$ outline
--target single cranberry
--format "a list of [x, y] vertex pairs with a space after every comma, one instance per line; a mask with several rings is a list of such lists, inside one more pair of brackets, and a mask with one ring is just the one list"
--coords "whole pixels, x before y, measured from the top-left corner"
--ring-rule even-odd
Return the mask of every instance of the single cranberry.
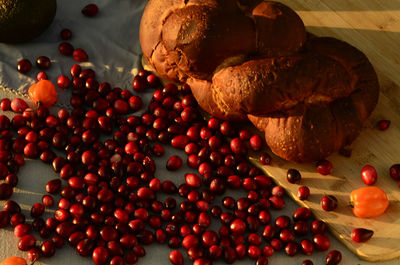
[[363, 181], [366, 185], [372, 185], [376, 183], [378, 177], [376, 169], [372, 166], [370, 165], [365, 165], [361, 170], [361, 177]]
[[309, 220], [311, 218], [312, 214], [310, 209], [306, 207], [301, 207], [297, 209], [296, 209], [292, 216], [294, 221], [302, 220], [305, 221]]
[[274, 186], [271, 190], [271, 195], [281, 197], [283, 197], [285, 193], [285, 191], [282, 186]]
[[31, 62], [27, 59], [22, 59], [18, 62], [17, 66], [17, 70], [22, 73], [27, 73], [32, 67], [32, 66]]
[[101, 265], [106, 264], [109, 258], [109, 253], [107, 249], [108, 248], [102, 247], [97, 247], [93, 250], [92, 254], [92, 258], [95, 264], [97, 265]]
[[51, 62], [49, 58], [45, 56], [41, 56], [36, 59], [36, 64], [39, 69], [45, 70], [49, 68], [50, 68], [51, 64]]
[[294, 256], [298, 253], [299, 249], [299, 247], [298, 243], [294, 242], [289, 242], [285, 247], [285, 253], [289, 256]]
[[71, 43], [67, 42], [63, 42], [59, 44], [58, 49], [59, 53], [65, 56], [71, 56], [73, 54], [74, 48]]
[[70, 83], [70, 81], [68, 77], [64, 75], [62, 75], [58, 77], [57, 82], [58, 87], [62, 88], [60, 89], [65, 89], [69, 87]]
[[71, 76], [74, 78], [78, 78], [82, 70], [80, 65], [76, 64], [75, 64], [71, 67], [70, 72]]
[[400, 180], [400, 164], [395, 164], [390, 167], [389, 173], [392, 179], [396, 180]]
[[327, 231], [327, 226], [323, 221], [319, 220], [314, 220], [311, 225], [310, 230], [312, 233], [313, 234], [325, 234]]
[[326, 195], [322, 197], [321, 202], [321, 207], [326, 211], [332, 211], [336, 209], [338, 204], [338, 202], [335, 196], [331, 195]]
[[303, 239], [300, 243], [301, 248], [302, 252], [306, 255], [311, 255], [314, 251], [314, 245], [311, 240], [307, 239]]
[[50, 257], [54, 255], [56, 250], [55, 244], [51, 241], [44, 241], [41, 245], [41, 252], [44, 257]]
[[27, 224], [19, 224], [15, 226], [14, 231], [14, 235], [18, 237], [21, 237], [30, 233], [31, 231], [31, 225]]
[[11, 100], [7, 98], [2, 98], [4, 99], [1, 99], [0, 103], [0, 107], [2, 111], [7, 111], [11, 109]]
[[371, 230], [363, 228], [357, 228], [353, 230], [351, 234], [351, 237], [354, 242], [364, 242], [368, 241], [373, 235], [375, 233]]
[[378, 129], [382, 131], [386, 131], [389, 127], [391, 123], [391, 122], [392, 121], [388, 120], [383, 119], [383, 120], [378, 121], [377, 125]]
[[13, 187], [9, 184], [5, 183], [1, 183], [0, 186], [0, 200], [6, 200], [10, 198], [12, 196], [13, 192]]
[[27, 261], [31, 263], [35, 262], [36, 261], [40, 258], [41, 254], [40, 250], [37, 248], [33, 248], [29, 250], [27, 254]]
[[36, 77], [37, 81], [46, 80], [48, 79], [48, 76], [46, 72], [39, 72]]
[[65, 28], [61, 30], [60, 35], [61, 39], [66, 40], [67, 40], [71, 39], [72, 35], [72, 31], [70, 30], [71, 29]]
[[23, 236], [19, 239], [18, 246], [19, 250], [23, 251], [27, 251], [34, 247], [36, 243], [36, 240], [34, 236], [27, 234]]
[[89, 4], [85, 6], [81, 11], [82, 14], [88, 17], [91, 17], [96, 16], [99, 10], [97, 5], [95, 4]]
[[244, 233], [246, 230], [246, 223], [241, 219], [236, 219], [231, 222], [230, 227], [231, 231], [235, 233]]
[[74, 48], [73, 54], [72, 54], [75, 60], [79, 62], [83, 62], [88, 61], [88, 56], [85, 50], [84, 50], [80, 48], [76, 48], [75, 50]]
[[262, 148], [263, 142], [262, 138], [258, 135], [256, 134], [252, 136], [249, 140], [250, 146], [254, 151], [258, 151]]
[[197, 188], [201, 186], [201, 178], [197, 175], [196, 174], [188, 173], [189, 174], [185, 174], [185, 180], [186, 182], [190, 187]]
[[293, 184], [298, 183], [299, 183], [301, 179], [301, 175], [299, 171], [295, 169], [289, 169], [287, 172], [287, 178], [288, 182]]
[[28, 105], [23, 99], [19, 98], [14, 98], [11, 102], [11, 108], [14, 112], [18, 113], [22, 113], [29, 107]]
[[172, 155], [167, 161], [166, 168], [171, 171], [175, 171], [181, 168], [182, 164], [182, 160], [180, 156], [176, 155]]
[[283, 198], [276, 196], [272, 196], [268, 198], [270, 203], [273, 208], [278, 210], [284, 208], [285, 204], [284, 200], [283, 199]]
[[300, 186], [298, 190], [297, 197], [301, 200], [307, 200], [310, 194], [310, 189], [306, 186], [302, 186], [301, 187]]
[[313, 236], [313, 241], [317, 250], [321, 251], [325, 251], [329, 249], [330, 247], [330, 241], [328, 237], [322, 234], [317, 234]]
[[308, 225], [306, 221], [300, 220], [294, 223], [293, 230], [296, 235], [306, 235], [308, 231]]
[[302, 265], [314, 265], [314, 263], [310, 260], [306, 259], [308, 260], [304, 260], [302, 261]]
[[153, 74], [149, 74], [146, 78], [146, 80], [150, 87], [155, 87], [159, 85], [159, 80], [157, 76]]
[[240, 138], [235, 138], [231, 140], [230, 145], [232, 152], [239, 155], [245, 155], [247, 152], [247, 147], [244, 141], [240, 140]]
[[326, 265], [336, 265], [340, 263], [342, 259], [342, 255], [340, 251], [337, 250], [333, 250], [329, 252], [326, 257]]
[[333, 166], [331, 162], [325, 159], [321, 159], [323, 160], [318, 161], [316, 165], [317, 172], [323, 175], [329, 175], [331, 173]]

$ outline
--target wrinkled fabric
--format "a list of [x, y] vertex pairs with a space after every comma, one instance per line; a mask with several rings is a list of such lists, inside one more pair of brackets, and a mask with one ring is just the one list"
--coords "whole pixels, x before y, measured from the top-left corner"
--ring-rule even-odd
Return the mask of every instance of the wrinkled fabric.
[[[96, 71], [96, 76], [99, 82], [107, 81], [114, 85], [125, 89], [130, 87], [135, 73], [140, 64], [139, 26], [142, 12], [147, 1], [143, 0], [97, 0], [93, 2], [99, 6], [99, 13], [94, 17], [86, 17], [81, 13], [81, 9], [90, 2], [77, 0], [69, 0], [67, 1], [57, 1], [57, 12], [55, 18], [50, 27], [37, 38], [27, 43], [13, 45], [0, 43], [0, 87], [8, 93], [12, 92], [19, 96], [27, 96], [27, 91], [30, 85], [36, 82], [36, 76], [41, 70], [35, 64], [36, 58], [43, 55], [49, 57], [52, 63], [50, 69], [44, 70], [48, 75], [50, 80], [56, 85], [57, 77], [63, 74], [70, 77], [70, 69], [73, 64], [77, 63], [72, 56], [63, 56], [58, 51], [58, 45], [63, 41], [60, 36], [61, 29], [68, 28], [72, 31], [72, 38], [68, 41], [76, 48], [83, 48], [89, 54], [89, 62], [79, 63], [83, 68], [91, 68]], [[32, 62], [32, 68], [27, 74], [22, 74], [17, 71], [17, 64], [19, 60], [25, 58]], [[59, 96], [57, 104], [61, 107], [67, 107], [70, 96], [70, 91], [57, 88]], [[16, 97], [12, 93], [9, 97]]]

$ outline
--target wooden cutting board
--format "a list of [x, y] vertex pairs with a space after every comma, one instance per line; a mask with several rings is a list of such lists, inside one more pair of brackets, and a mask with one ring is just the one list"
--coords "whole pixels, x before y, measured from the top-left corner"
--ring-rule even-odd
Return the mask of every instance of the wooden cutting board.
[[[250, 159], [253, 163], [259, 166], [285, 188], [290, 196], [300, 204], [311, 208], [316, 217], [325, 221], [329, 226], [333, 234], [362, 259], [370, 261], [381, 261], [395, 258], [400, 256], [400, 189], [397, 182], [391, 179], [389, 175], [390, 166], [400, 162], [400, 0], [380, 1], [372, 0], [282, 0], [302, 17], [308, 31], [320, 36], [332, 36], [346, 41], [360, 49], [367, 55], [377, 71], [381, 87], [381, 92], [378, 106], [366, 123], [361, 134], [352, 145], [352, 156], [348, 158], [336, 154], [327, 158], [332, 162], [334, 167], [331, 175], [325, 176], [318, 174], [313, 164], [305, 164], [301, 165], [289, 163], [273, 156], [273, 163], [269, 166], [263, 166], [259, 164], [257, 155], [253, 155]], [[376, 185], [385, 190], [390, 201], [390, 206], [385, 214], [377, 218], [363, 219], [354, 217], [348, 204], [350, 191], [365, 186], [361, 179], [361, 168], [367, 164], [373, 165], [378, 170], [378, 181]], [[353, 229], [360, 227], [371, 229], [375, 232], [373, 238], [365, 243], [355, 243], [350, 239], [350, 234]], [[320, 199], [327, 194], [335, 195], [339, 202], [339, 207], [333, 212], [324, 212], [320, 206]], [[302, 173], [302, 180], [300, 184], [290, 184], [286, 179], [286, 173], [289, 168], [296, 168]], [[306, 201], [298, 201], [297, 196], [297, 188], [302, 185], [306, 185], [310, 188], [312, 196]], [[382, 119], [389, 119], [392, 123], [387, 131], [379, 131], [376, 127], [376, 123]]]

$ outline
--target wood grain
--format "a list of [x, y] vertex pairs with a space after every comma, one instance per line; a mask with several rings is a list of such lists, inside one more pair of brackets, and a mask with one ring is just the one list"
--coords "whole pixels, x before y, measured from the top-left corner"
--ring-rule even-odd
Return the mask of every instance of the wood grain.
[[[332, 36], [348, 42], [363, 51], [368, 57], [377, 71], [381, 88], [380, 98], [376, 109], [366, 123], [361, 134], [352, 145], [352, 154], [350, 158], [335, 154], [327, 158], [335, 165], [331, 175], [323, 176], [317, 173], [314, 164], [293, 164], [274, 156], [272, 166], [262, 166], [258, 161], [258, 154], [253, 154], [249, 160], [260, 167], [288, 191], [289, 195], [301, 205], [309, 207], [317, 218], [324, 220], [329, 226], [334, 235], [342, 241], [347, 247], [361, 258], [370, 261], [380, 261], [392, 259], [400, 256], [400, 189], [396, 181], [392, 180], [389, 175], [390, 166], [400, 162], [400, 62], [400, 1], [344, 0], [328, 1], [300, 0], [281, 1], [294, 9], [300, 15], [309, 31], [320, 36]], [[379, 179], [376, 185], [385, 190], [390, 201], [390, 205], [385, 214], [377, 218], [363, 219], [355, 217], [348, 206], [350, 192], [357, 188], [365, 186], [361, 179], [361, 168], [367, 164], [373, 165], [377, 170]], [[360, 227], [371, 229], [375, 232], [373, 238], [367, 242], [362, 244], [353, 242], [350, 237], [351, 230]], [[324, 194], [335, 195], [339, 201], [339, 208], [333, 212], [324, 212], [320, 206], [320, 200]], [[289, 168], [296, 168], [302, 173], [302, 180], [300, 184], [290, 184], [286, 179], [286, 173]], [[307, 185], [311, 190], [311, 195], [308, 201], [301, 201], [297, 199], [297, 190], [300, 185]], [[391, 125], [387, 131], [379, 131], [376, 127], [376, 123], [381, 119], [391, 119]]]

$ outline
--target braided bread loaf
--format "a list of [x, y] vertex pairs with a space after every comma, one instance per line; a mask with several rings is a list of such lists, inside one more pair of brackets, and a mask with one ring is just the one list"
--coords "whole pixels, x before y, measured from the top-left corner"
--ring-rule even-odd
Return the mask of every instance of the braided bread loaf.
[[307, 34], [303, 22], [293, 10], [279, 2], [252, 0], [150, 0], [145, 9], [140, 25], [140, 40], [144, 56], [161, 77], [177, 82], [185, 82], [189, 84], [195, 97], [202, 108], [209, 113], [222, 119], [243, 121], [249, 119], [259, 130], [264, 131], [267, 144], [276, 155], [293, 162], [309, 162], [318, 160], [327, 156], [352, 142], [360, 132], [363, 123], [375, 107], [380, 92], [376, 73], [364, 54], [349, 44], [333, 38], [320, 38]]

